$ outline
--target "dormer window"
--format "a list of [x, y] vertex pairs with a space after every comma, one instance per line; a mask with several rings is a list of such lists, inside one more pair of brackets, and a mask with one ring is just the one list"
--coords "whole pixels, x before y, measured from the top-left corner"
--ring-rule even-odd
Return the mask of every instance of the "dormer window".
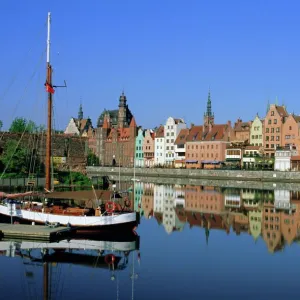
[[271, 116], [274, 116], [274, 111], [271, 111]]

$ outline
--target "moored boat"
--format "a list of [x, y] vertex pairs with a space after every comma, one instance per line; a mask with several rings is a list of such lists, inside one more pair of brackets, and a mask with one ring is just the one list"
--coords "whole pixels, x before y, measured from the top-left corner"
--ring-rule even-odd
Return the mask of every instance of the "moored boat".
[[[23, 201], [17, 200], [29, 196], [33, 196], [32, 192], [16, 194], [10, 194], [0, 193], [0, 197], [5, 198], [0, 205], [0, 214], [5, 216], [10, 217], [11, 221], [26, 222], [33, 222], [39, 224], [56, 224], [74, 227], [79, 230], [88, 230], [92, 229], [103, 230], [124, 230], [130, 228], [134, 228], [137, 224], [139, 217], [138, 213], [131, 210], [129, 210], [128, 199], [124, 199], [124, 205], [117, 204], [115, 200], [116, 195], [113, 191], [113, 198], [104, 204], [95, 207], [79, 206], [75, 207], [61, 202], [57, 204], [53, 201], [49, 201], [49, 199], [61, 199], [66, 198], [70, 200], [76, 196], [76, 192], [53, 192], [52, 188], [51, 171], [52, 166], [51, 161], [52, 123], [52, 112], [53, 108], [52, 101], [52, 97], [56, 88], [61, 86], [52, 85], [52, 67], [50, 63], [50, 20], [51, 14], [48, 12], [47, 49], [47, 74], [45, 86], [48, 97], [48, 107], [47, 134], [46, 149], [45, 172], [46, 179], [44, 199], [43, 203], [34, 203], [30, 201]], [[104, 190], [99, 195], [94, 189], [91, 191], [81, 191], [81, 194], [89, 194], [88, 199], [102, 202]], [[76, 200], [87, 200], [82, 198]]]

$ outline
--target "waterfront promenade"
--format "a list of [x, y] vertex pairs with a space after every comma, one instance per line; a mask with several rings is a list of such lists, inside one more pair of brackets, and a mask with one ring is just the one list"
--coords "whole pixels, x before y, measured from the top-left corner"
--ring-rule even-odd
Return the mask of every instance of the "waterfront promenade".
[[[171, 184], [194, 184], [231, 187], [271, 189], [278, 188], [293, 190], [300, 190], [300, 172], [259, 171], [233, 170], [217, 170], [189, 169], [174, 169], [152, 168], [135, 168], [135, 174], [136, 178], [149, 182]], [[134, 170], [133, 168], [117, 167], [87, 167], [87, 173], [89, 177], [106, 175], [112, 180], [118, 180], [120, 175], [124, 181], [133, 179]]]

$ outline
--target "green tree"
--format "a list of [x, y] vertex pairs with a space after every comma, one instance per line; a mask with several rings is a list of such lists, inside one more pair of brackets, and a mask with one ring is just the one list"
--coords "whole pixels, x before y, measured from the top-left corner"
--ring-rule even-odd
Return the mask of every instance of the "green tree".
[[3, 126], [3, 123], [0, 119], [0, 132]]
[[13, 140], [10, 140], [5, 144], [3, 153], [0, 158], [1, 161], [6, 171], [5, 173], [15, 173], [19, 175], [23, 175], [27, 173], [28, 171], [28, 167], [29, 161], [28, 156], [28, 152], [27, 148], [20, 146], [17, 141]]
[[28, 121], [24, 118], [16, 117], [11, 124], [10, 129], [9, 127], [9, 132], [16, 133], [24, 133], [22, 132], [34, 133], [38, 131], [38, 127], [37, 126], [34, 122], [30, 120]]
[[87, 160], [87, 165], [90, 166], [99, 166], [99, 158], [93, 153], [91, 149], [90, 148], [88, 153]]

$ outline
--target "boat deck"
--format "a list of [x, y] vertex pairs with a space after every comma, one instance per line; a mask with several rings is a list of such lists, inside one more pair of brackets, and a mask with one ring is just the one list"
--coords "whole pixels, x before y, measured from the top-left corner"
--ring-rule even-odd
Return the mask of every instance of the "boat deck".
[[6, 224], [0, 223], [0, 239], [4, 238], [27, 239], [37, 240], [44, 241], [57, 241], [65, 238], [71, 235], [71, 228], [62, 227], [62, 226], [58, 227], [54, 227], [37, 225], [13, 224]]

